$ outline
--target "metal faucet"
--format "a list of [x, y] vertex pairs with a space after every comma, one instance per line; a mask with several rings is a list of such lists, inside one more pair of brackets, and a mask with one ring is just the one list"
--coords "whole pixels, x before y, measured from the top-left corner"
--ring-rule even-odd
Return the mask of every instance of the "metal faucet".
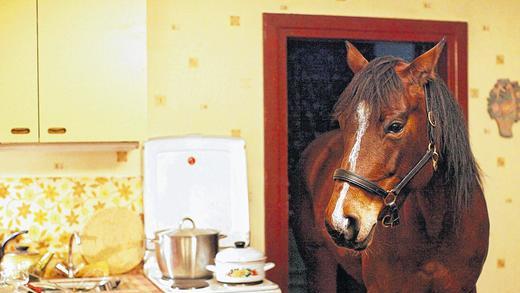
[[68, 255], [67, 263], [66, 267], [63, 263], [59, 263], [56, 265], [56, 269], [63, 273], [69, 278], [74, 278], [77, 273], [81, 268], [82, 267], [81, 265], [77, 266], [74, 265], [73, 260], [73, 245], [75, 241], [76, 245], [80, 245], [81, 244], [81, 240], [79, 235], [77, 232], [73, 232], [69, 238]]
[[8, 243], [18, 237], [19, 235], [28, 233], [28, 230], [23, 230], [14, 233], [8, 236], [8, 237], [2, 244], [0, 248], [0, 265], [2, 261], [5, 254], [6, 254], [5, 251], [6, 248]]

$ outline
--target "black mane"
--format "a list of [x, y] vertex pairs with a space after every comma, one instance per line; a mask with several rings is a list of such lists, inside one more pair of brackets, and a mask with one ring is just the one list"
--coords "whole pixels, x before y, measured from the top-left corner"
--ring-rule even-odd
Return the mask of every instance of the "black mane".
[[[471, 151], [466, 124], [459, 106], [450, 93], [442, 78], [436, 78], [428, 81], [429, 95], [429, 100], [437, 125], [435, 129], [435, 139], [440, 155], [439, 169], [436, 173], [445, 192], [449, 197], [451, 205], [450, 211], [453, 217], [453, 225], [458, 222], [462, 211], [467, 208], [475, 189], [481, 187], [480, 170]], [[394, 69], [396, 64], [405, 60], [395, 57], [387, 56], [377, 58], [370, 62], [367, 66], [357, 73], [341, 95], [334, 108], [333, 116], [340, 122], [350, 115], [361, 101], [365, 101], [369, 108], [371, 113], [378, 113], [402, 95], [405, 87]], [[371, 115], [371, 119], [379, 119], [378, 115]]]

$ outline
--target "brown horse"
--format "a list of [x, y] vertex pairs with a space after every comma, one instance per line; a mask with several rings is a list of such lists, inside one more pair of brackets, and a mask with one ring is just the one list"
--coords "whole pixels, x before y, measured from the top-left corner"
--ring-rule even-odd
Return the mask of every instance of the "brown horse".
[[464, 119], [457, 104], [450, 94], [445, 84], [435, 73], [435, 67], [444, 45], [443, 39], [433, 48], [410, 63], [395, 57], [381, 57], [368, 62], [357, 49], [347, 42], [347, 63], [355, 74], [335, 105], [334, 116], [340, 124], [340, 129], [323, 134], [310, 144], [301, 156], [299, 183], [291, 187], [291, 223], [302, 257], [306, 263], [309, 289], [313, 292], [336, 292], [336, 266], [341, 266], [348, 275], [347, 292], [473, 292], [487, 254], [489, 235], [489, 225], [487, 209], [481, 186], [479, 170], [471, 151]]

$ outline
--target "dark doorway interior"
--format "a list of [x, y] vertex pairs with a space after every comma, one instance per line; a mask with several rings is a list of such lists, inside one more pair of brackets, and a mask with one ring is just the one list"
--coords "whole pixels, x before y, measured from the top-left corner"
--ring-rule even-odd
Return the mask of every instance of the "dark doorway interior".
[[[339, 127], [336, 121], [332, 119], [331, 115], [333, 107], [339, 95], [350, 81], [353, 75], [346, 63], [346, 55], [345, 40], [340, 39], [288, 38], [287, 43], [287, 79], [288, 151], [288, 177], [292, 178], [300, 155], [307, 145], [318, 136], [323, 133]], [[379, 56], [392, 55], [411, 61], [416, 57], [433, 47], [436, 43], [424, 42], [393, 42], [371, 41], [356, 41], [350, 40], [369, 61]], [[306, 292], [305, 266], [298, 253], [291, 229], [289, 227], [289, 292], [294, 293]], [[446, 53], [441, 58], [439, 72], [442, 77], [446, 79]], [[347, 288], [339, 282], [337, 292], [347, 292]], [[348, 276], [340, 270], [338, 278], [344, 278]]]

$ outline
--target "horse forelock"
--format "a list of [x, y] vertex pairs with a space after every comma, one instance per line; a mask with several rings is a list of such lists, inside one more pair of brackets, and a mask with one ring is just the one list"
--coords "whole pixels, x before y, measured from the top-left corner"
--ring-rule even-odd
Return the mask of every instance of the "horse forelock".
[[[341, 124], [345, 119], [348, 119], [351, 113], [356, 113], [357, 106], [364, 101], [368, 107], [368, 110], [372, 113], [380, 113], [381, 109], [389, 105], [399, 94], [403, 92], [403, 85], [401, 80], [394, 69], [397, 64], [404, 61], [402, 59], [390, 56], [376, 58], [369, 63], [360, 71], [356, 74], [340, 96], [334, 108], [333, 115]], [[376, 115], [372, 115], [370, 119], [374, 120], [380, 118]]]
[[[481, 187], [480, 170], [471, 151], [465, 121], [459, 106], [450, 93], [442, 79], [438, 78], [429, 81], [429, 94], [431, 107], [438, 125], [435, 129], [435, 141], [440, 149], [441, 162], [436, 176], [440, 177], [443, 189], [449, 197], [454, 229], [460, 218], [461, 212], [467, 209], [475, 189]], [[365, 101], [369, 111], [374, 115], [369, 116], [371, 120], [378, 119], [382, 110], [404, 94], [404, 84], [394, 68], [403, 60], [395, 57], [387, 56], [374, 59], [356, 74], [340, 96], [334, 108], [333, 117], [337, 119], [342, 127], [349, 127], [343, 123], [349, 119], [356, 111], [361, 102]]]

